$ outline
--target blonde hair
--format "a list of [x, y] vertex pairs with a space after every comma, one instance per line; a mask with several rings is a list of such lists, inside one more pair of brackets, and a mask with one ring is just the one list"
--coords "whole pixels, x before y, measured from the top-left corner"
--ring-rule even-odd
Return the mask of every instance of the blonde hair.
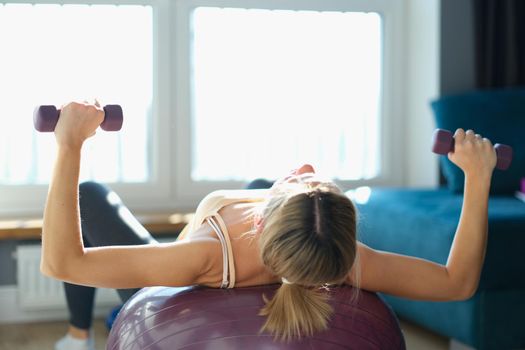
[[285, 279], [270, 301], [264, 295], [265, 305], [259, 313], [268, 318], [260, 331], [266, 330], [282, 340], [287, 340], [311, 335], [315, 332], [325, 330], [333, 310], [329, 304], [327, 294], [320, 291], [329, 284], [342, 284], [348, 275], [356, 258], [356, 209], [350, 199], [327, 184], [321, 183], [313, 188], [296, 186], [295, 190], [286, 190], [274, 195], [267, 205], [262, 215], [264, 223], [259, 241], [262, 261], [272, 273]]

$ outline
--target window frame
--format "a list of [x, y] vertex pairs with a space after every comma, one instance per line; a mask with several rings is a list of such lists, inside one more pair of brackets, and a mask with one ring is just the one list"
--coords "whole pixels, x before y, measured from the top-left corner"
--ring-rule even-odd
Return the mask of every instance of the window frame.
[[[38, 1], [18, 0], [4, 1], [0, 3], [49, 4], [78, 4], [141, 5], [152, 6], [153, 16], [153, 81], [152, 122], [150, 129], [150, 148], [151, 177], [149, 182], [137, 184], [115, 183], [109, 184], [120, 196], [131, 210], [140, 213], [167, 213], [175, 211], [192, 211], [206, 194], [219, 188], [232, 189], [243, 187], [245, 183], [236, 181], [220, 182], [196, 182], [191, 180], [191, 120], [190, 41], [189, 23], [191, 12], [195, 7], [206, 6], [272, 9], [376, 12], [381, 16], [383, 28], [381, 103], [380, 110], [381, 174], [374, 179], [353, 181], [335, 181], [344, 189], [365, 185], [374, 186], [399, 185], [403, 183], [404, 170], [402, 112], [404, 95], [403, 91], [404, 65], [405, 40], [403, 36], [404, 5], [402, 1], [380, 0], [166, 0], [100, 0]], [[47, 193], [47, 185], [0, 185], [0, 218], [31, 217], [42, 214]]]
[[[170, 17], [170, 0], [95, 0], [85, 1], [79, 0], [57, 1], [50, 0], [38, 1], [11, 0], [9, 1], [0, 1], [1, 4], [31, 4], [35, 5], [46, 4], [68, 5], [73, 4], [106, 5], [136, 5], [151, 6], [152, 10], [153, 52], [153, 80], [152, 121], [148, 133], [150, 152], [149, 156], [150, 170], [150, 180], [143, 183], [113, 183], [109, 184], [127, 203], [129, 207], [138, 210], [146, 211], [150, 210], [155, 211], [164, 210], [171, 205], [172, 201], [170, 186], [170, 168], [164, 160], [170, 156], [165, 146], [169, 137], [168, 129], [170, 122], [168, 118], [170, 114], [168, 100], [170, 86], [168, 77], [170, 68], [169, 59], [169, 48], [166, 44], [170, 42], [168, 30]], [[0, 218], [24, 218], [42, 214], [48, 190], [48, 185], [10, 185], [0, 184]], [[124, 119], [126, 117], [124, 106]]]
[[403, 167], [398, 165], [404, 162], [401, 124], [400, 101], [404, 98], [402, 89], [395, 88], [401, 85], [404, 67], [402, 57], [404, 47], [403, 28], [404, 7], [403, 2], [383, 0], [369, 0], [365, 1], [351, 0], [191, 0], [175, 1], [174, 10], [174, 26], [171, 31], [175, 34], [172, 54], [176, 59], [173, 76], [175, 87], [170, 98], [175, 102], [176, 128], [176, 138], [179, 143], [174, 149], [176, 153], [173, 172], [175, 178], [174, 189], [177, 200], [196, 204], [203, 196], [217, 188], [228, 189], [239, 189], [246, 183], [238, 181], [192, 181], [191, 176], [191, 152], [192, 138], [191, 119], [192, 115], [190, 59], [191, 51], [189, 36], [191, 12], [197, 7], [205, 6], [216, 7], [249, 8], [295, 10], [340, 11], [375, 12], [381, 16], [383, 45], [381, 62], [382, 76], [380, 99], [380, 143], [379, 148], [381, 153], [380, 174], [373, 179], [345, 181], [335, 179], [336, 183], [345, 190], [358, 186], [385, 186], [400, 185], [403, 181]]

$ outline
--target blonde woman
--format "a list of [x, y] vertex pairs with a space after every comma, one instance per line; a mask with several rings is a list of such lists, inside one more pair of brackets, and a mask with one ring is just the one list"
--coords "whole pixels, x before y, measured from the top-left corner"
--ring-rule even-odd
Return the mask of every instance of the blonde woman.
[[[497, 160], [491, 142], [470, 131], [457, 130], [455, 134], [455, 151], [448, 157], [465, 172], [464, 200], [461, 215], [447, 264], [443, 265], [417, 258], [373, 250], [356, 240], [356, 210], [350, 199], [341, 192], [334, 183], [319, 178], [310, 165], [304, 165], [277, 181], [269, 190], [216, 191], [205, 197], [198, 207], [194, 218], [183, 231], [176, 242], [165, 244], [156, 243], [146, 230], [131, 216], [115, 194], [98, 184], [88, 183], [81, 185], [79, 199], [79, 171], [81, 164], [81, 149], [85, 140], [94, 134], [105, 114], [98, 104], [70, 103], [63, 107], [55, 132], [58, 148], [56, 160], [45, 209], [43, 226], [41, 272], [79, 288], [100, 287], [119, 289], [124, 300], [137, 288], [160, 285], [167, 286], [201, 285], [216, 288], [229, 288], [282, 283], [276, 294], [260, 312], [268, 318], [263, 329], [282, 339], [307, 336], [326, 327], [332, 312], [324, 295], [318, 292], [321, 286], [347, 283], [368, 290], [414, 299], [440, 301], [462, 300], [471, 297], [477, 288], [485, 253], [487, 234], [487, 211], [490, 180]], [[57, 344], [57, 349], [93, 349], [93, 342], [89, 340], [90, 328], [72, 322], [67, 336]], [[84, 313], [90, 313], [91, 304]]]

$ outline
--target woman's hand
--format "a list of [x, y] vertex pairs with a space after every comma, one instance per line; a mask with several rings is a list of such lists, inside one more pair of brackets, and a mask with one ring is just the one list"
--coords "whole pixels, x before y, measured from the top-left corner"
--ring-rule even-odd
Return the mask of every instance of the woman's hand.
[[104, 119], [104, 112], [97, 100], [94, 104], [73, 102], [69, 103], [62, 107], [59, 119], [55, 129], [55, 136], [59, 146], [80, 148], [85, 140], [95, 134], [97, 129]]
[[448, 153], [448, 158], [455, 164], [462, 169], [466, 176], [469, 175], [476, 175], [490, 178], [497, 162], [497, 156], [491, 141], [474, 132], [473, 130], [467, 130], [466, 132], [462, 129], [457, 129], [454, 135], [454, 152]]

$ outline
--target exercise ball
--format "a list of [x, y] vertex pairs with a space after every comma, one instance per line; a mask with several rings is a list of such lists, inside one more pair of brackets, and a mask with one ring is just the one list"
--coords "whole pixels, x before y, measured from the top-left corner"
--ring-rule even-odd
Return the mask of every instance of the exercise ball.
[[405, 349], [405, 342], [396, 317], [388, 305], [375, 293], [359, 290], [357, 299], [352, 297], [356, 290], [349, 286], [335, 287], [326, 292], [331, 294], [330, 302], [334, 310], [328, 329], [308, 337], [286, 343], [275, 339], [268, 332], [258, 333], [266, 318], [257, 314], [264, 305], [263, 294], [270, 298], [280, 285], [266, 285], [254, 287], [227, 289], [217, 289], [201, 287], [150, 287], [141, 289], [123, 306], [116, 319], [108, 337], [107, 350], [176, 350], [180, 349], [191, 350], [211, 349], [215, 350], [250, 349], [357, 349], [361, 350], [374, 349]]

